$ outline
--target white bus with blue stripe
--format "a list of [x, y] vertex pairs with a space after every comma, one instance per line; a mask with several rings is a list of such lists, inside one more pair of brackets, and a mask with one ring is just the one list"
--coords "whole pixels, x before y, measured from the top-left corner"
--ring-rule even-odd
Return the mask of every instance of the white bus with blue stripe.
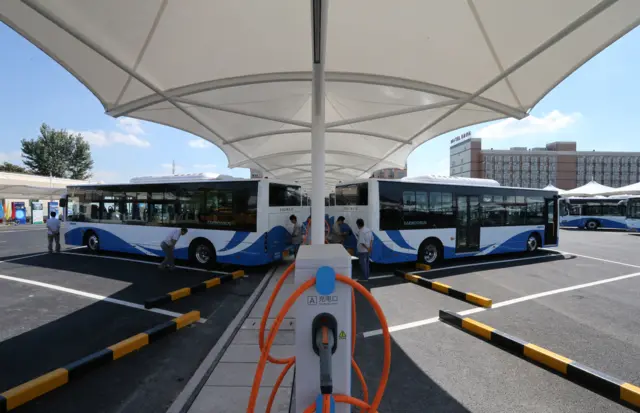
[[627, 229], [631, 232], [640, 232], [640, 197], [631, 197], [631, 196], [627, 199], [626, 206], [626, 210], [625, 225]]
[[201, 176], [179, 175], [159, 178], [136, 178], [127, 184], [70, 186], [63, 202], [69, 210], [64, 237], [66, 245], [87, 246], [91, 252], [111, 251], [159, 257], [164, 256], [160, 244], [172, 229], [185, 227], [190, 231], [177, 242], [174, 258], [190, 261], [198, 266], [209, 267], [217, 263], [251, 266], [264, 265], [281, 259], [291, 248], [289, 216], [296, 215], [301, 223], [309, 214], [309, 207], [302, 207], [301, 186], [267, 179], [213, 179]]
[[[328, 218], [331, 224], [340, 216], [344, 216], [346, 221], [353, 233], [357, 233], [356, 220], [360, 217], [373, 232], [374, 238], [371, 260], [378, 263], [394, 263], [415, 261], [432, 264], [442, 259], [527, 251], [533, 251], [540, 247], [558, 246], [558, 196], [556, 191], [501, 187], [496, 181], [470, 178], [425, 177], [420, 178], [396, 180], [370, 179], [341, 184], [336, 187], [336, 205], [329, 208]], [[355, 235], [350, 235], [344, 244], [348, 248], [355, 248]]]
[[560, 199], [560, 226], [564, 227], [594, 230], [599, 228], [608, 229], [626, 229], [626, 203], [629, 196], [611, 197], [600, 197], [570, 197]]

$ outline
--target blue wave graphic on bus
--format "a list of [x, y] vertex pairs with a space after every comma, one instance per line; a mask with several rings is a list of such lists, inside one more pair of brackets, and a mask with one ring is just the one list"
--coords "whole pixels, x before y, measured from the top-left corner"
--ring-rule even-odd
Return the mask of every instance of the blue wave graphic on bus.
[[393, 242], [401, 248], [406, 249], [412, 250], [416, 250], [416, 249], [407, 243], [407, 242], [402, 236], [399, 230], [388, 230], [390, 231], [385, 231], [385, 232]]
[[584, 228], [588, 220], [599, 222], [599, 227], [603, 228], [620, 229], [626, 229], [626, 223], [624, 222], [625, 218], [623, 217], [620, 218], [620, 222], [613, 220], [605, 218], [599, 217], [582, 217], [574, 219], [564, 220], [560, 222], [560, 227], [571, 227]]
[[[264, 265], [282, 258], [283, 252], [290, 248], [290, 234], [284, 226], [275, 226], [266, 235], [268, 244], [265, 249], [265, 234], [263, 234], [247, 247], [232, 254], [217, 256], [217, 262], [221, 263], [245, 265]], [[95, 227], [84, 227], [68, 230], [65, 234], [65, 243], [69, 245], [84, 245], [84, 234], [89, 230], [94, 231], [100, 239], [100, 245], [103, 250], [161, 257], [165, 255], [161, 249], [138, 244], [129, 243], [109, 231]], [[249, 233], [244, 232], [234, 234], [226, 246], [218, 251], [222, 253], [238, 246], [248, 237]], [[183, 247], [175, 250], [175, 259], [189, 260], [189, 247]]]

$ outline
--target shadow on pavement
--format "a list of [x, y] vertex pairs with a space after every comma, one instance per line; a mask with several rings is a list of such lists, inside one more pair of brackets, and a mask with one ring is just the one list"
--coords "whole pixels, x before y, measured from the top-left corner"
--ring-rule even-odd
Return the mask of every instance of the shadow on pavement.
[[[429, 377], [395, 341], [392, 336], [391, 341], [391, 368], [384, 396], [378, 411], [388, 413], [468, 413], [469, 411], [452, 396]], [[369, 403], [373, 399], [381, 377], [383, 361], [384, 340], [381, 335], [364, 339], [361, 335], [356, 340], [355, 358], [364, 376], [369, 392]], [[377, 316], [368, 301], [356, 293], [357, 325], [358, 333], [380, 328]], [[361, 386], [357, 376], [353, 371], [352, 376], [352, 395], [358, 398], [363, 398]]]

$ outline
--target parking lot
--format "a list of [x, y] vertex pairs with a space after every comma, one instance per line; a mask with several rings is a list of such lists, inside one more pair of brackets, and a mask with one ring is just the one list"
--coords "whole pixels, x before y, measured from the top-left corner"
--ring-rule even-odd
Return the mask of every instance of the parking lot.
[[174, 272], [160, 272], [154, 263], [139, 257], [128, 257], [105, 254], [91, 257], [83, 249], [65, 250], [60, 254], [46, 254], [46, 231], [25, 227], [13, 227], [0, 229], [0, 392], [70, 363], [192, 310], [200, 310], [201, 321], [178, 331], [121, 360], [107, 364], [56, 390], [32, 401], [15, 410], [19, 412], [164, 412], [237, 314], [269, 269], [263, 268], [247, 271], [247, 276], [157, 309], [144, 310], [144, 300], [213, 278], [209, 272], [177, 268]]
[[[391, 268], [379, 268], [367, 286], [381, 304], [392, 330], [392, 365], [390, 378], [380, 412], [626, 412], [630, 409], [582, 387], [551, 371], [516, 356], [466, 332], [438, 320], [438, 310], [443, 309], [454, 311], [617, 378], [638, 385], [640, 381], [640, 299], [640, 258], [637, 253], [640, 247], [640, 237], [622, 232], [565, 231], [561, 235], [559, 252], [542, 251], [534, 256], [507, 256], [450, 262], [421, 276], [441, 282], [463, 291], [475, 293], [493, 299], [493, 309], [484, 309], [394, 277], [383, 277], [393, 272]], [[356, 350], [356, 359], [367, 379], [370, 393], [375, 391], [381, 371], [382, 341], [376, 317], [365, 300], [358, 299], [357, 307], [359, 340]]]
[[[505, 351], [466, 332], [439, 321], [437, 312], [442, 309], [454, 311], [625, 381], [640, 384], [640, 299], [640, 259], [637, 255], [640, 237], [628, 233], [597, 231], [593, 232], [562, 230], [558, 251], [540, 251], [534, 255], [511, 255], [449, 261], [421, 275], [457, 289], [493, 299], [493, 308], [487, 310], [390, 275], [397, 269], [412, 271], [412, 265], [375, 266], [371, 280], [365, 284], [382, 306], [392, 331], [392, 369], [380, 412], [448, 412], [624, 412], [630, 409], [584, 388], [547, 369]], [[0, 231], [0, 358], [1, 362], [0, 387], [1, 392], [194, 309], [201, 312], [201, 321], [119, 361], [105, 365], [82, 378], [17, 408], [17, 412], [164, 412], [271, 268], [248, 270], [248, 276], [157, 309], [144, 309], [143, 300], [212, 278], [209, 272], [190, 269], [162, 272], [146, 258], [110, 254], [90, 255], [82, 248], [47, 254], [44, 230], [4, 229]], [[367, 380], [370, 394], [374, 393], [381, 375], [382, 340], [377, 319], [366, 301], [358, 297], [356, 358]], [[358, 382], [354, 379], [354, 395], [361, 397]]]

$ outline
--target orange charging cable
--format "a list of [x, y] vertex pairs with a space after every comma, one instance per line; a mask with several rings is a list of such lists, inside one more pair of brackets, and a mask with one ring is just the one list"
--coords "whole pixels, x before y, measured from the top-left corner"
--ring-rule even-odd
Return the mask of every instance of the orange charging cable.
[[[285, 367], [279, 376], [271, 393], [265, 413], [270, 413], [278, 389], [287, 373], [295, 363], [295, 357], [280, 359], [272, 357], [269, 353], [281, 324], [284, 318], [297, 299], [308, 289], [315, 285], [316, 281], [315, 277], [307, 281], [297, 288], [284, 304], [273, 323], [265, 344], [264, 335], [267, 321], [274, 302], [282, 286], [295, 267], [292, 263], [285, 271], [277, 283], [270, 297], [261, 320], [259, 335], [259, 346], [261, 350], [261, 354], [253, 384], [248, 406], [247, 413], [254, 413], [259, 388], [267, 361], [276, 364], [285, 364]], [[332, 396], [336, 402], [349, 404], [360, 408], [362, 412], [368, 412], [375, 413], [381, 401], [388, 379], [390, 368], [391, 346], [387, 321], [380, 306], [370, 292], [360, 284], [348, 277], [338, 274], [335, 279], [348, 285], [360, 293], [367, 299], [374, 309], [382, 327], [384, 342], [384, 352], [383, 369], [379, 385], [375, 396], [371, 404], [368, 403], [368, 389], [363, 375], [353, 357], [352, 366], [361, 383], [364, 401], [350, 396], [337, 394]], [[355, 350], [356, 318], [355, 294], [352, 289], [352, 355]], [[324, 395], [323, 400], [323, 410], [328, 412], [330, 395]], [[312, 403], [303, 413], [311, 413], [316, 411], [316, 404]]]

